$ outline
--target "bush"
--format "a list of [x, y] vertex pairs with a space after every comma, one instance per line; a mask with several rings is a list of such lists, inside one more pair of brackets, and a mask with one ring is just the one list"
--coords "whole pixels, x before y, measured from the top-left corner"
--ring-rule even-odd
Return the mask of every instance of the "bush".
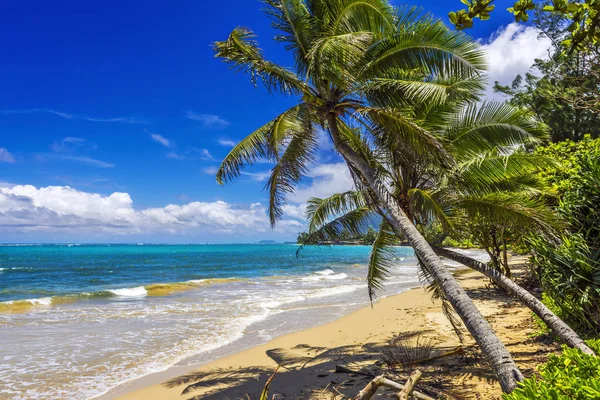
[[[539, 367], [540, 378], [534, 376], [525, 380], [522, 385], [511, 393], [503, 396], [505, 400], [537, 399], [542, 400], [583, 399], [600, 399], [600, 358], [584, 354], [579, 350], [563, 346], [563, 354], [550, 356], [548, 362]], [[600, 340], [588, 340], [588, 344], [595, 352], [600, 353]]]
[[569, 181], [570, 189], [563, 195], [559, 209], [569, 223], [569, 230], [559, 243], [551, 243], [544, 239], [534, 238], [530, 240], [534, 253], [533, 261], [537, 267], [537, 275], [543, 290], [560, 310], [559, 315], [581, 334], [600, 335], [600, 240], [600, 160], [600, 156], [591, 156], [579, 160], [578, 171]]

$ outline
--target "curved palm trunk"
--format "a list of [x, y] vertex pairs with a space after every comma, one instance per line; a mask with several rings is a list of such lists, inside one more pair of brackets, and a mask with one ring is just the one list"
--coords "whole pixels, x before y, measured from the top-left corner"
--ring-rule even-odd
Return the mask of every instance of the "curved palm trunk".
[[443, 248], [431, 245], [432, 249], [440, 256], [453, 260], [481, 273], [492, 280], [495, 284], [502, 288], [520, 300], [526, 306], [530, 309], [541, 319], [566, 343], [570, 346], [578, 349], [586, 354], [595, 355], [594, 351], [588, 347], [579, 335], [549, 309], [538, 299], [525, 289], [517, 284], [509, 278], [496, 270], [481, 262], [448, 249]]
[[380, 207], [388, 213], [390, 223], [395, 230], [402, 232], [436, 282], [441, 288], [466, 327], [480, 347], [482, 352], [492, 367], [503, 391], [510, 394], [524, 378], [508, 351], [496, 335], [489, 324], [476, 307], [473, 302], [432, 249], [428, 242], [424, 238], [385, 188], [378, 181], [375, 172], [340, 136], [337, 124], [337, 116], [331, 112], [327, 118], [332, 139], [337, 149], [346, 161], [359, 171], [377, 198]]

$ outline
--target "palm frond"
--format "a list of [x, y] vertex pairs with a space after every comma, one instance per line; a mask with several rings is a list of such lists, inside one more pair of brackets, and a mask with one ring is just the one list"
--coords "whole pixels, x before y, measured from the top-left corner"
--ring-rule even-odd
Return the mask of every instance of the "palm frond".
[[504, 155], [496, 152], [484, 153], [478, 156], [460, 163], [453, 169], [451, 175], [455, 185], [461, 187], [460, 192], [470, 194], [494, 191], [507, 190], [515, 191], [524, 190], [543, 192], [547, 192], [545, 187], [535, 174], [541, 170], [550, 166], [556, 165], [556, 161], [550, 157], [519, 153]]
[[307, 66], [306, 57], [311, 47], [317, 28], [317, 23], [316, 19], [312, 14], [305, 0], [263, 0], [267, 5], [266, 12], [272, 20], [272, 26], [281, 33], [274, 38], [286, 44], [286, 50], [293, 51], [298, 73], [304, 75], [307, 71]]
[[508, 220], [514, 224], [524, 227], [537, 228], [547, 232], [552, 232], [556, 229], [560, 228], [563, 224], [555, 212], [542, 201], [537, 199], [533, 199], [520, 193], [498, 192], [494, 192], [486, 195], [470, 196], [460, 196], [454, 202], [455, 205], [465, 211], [470, 218], [482, 217], [487, 221], [501, 223]]
[[425, 128], [416, 120], [409, 115], [390, 109], [371, 107], [361, 107], [356, 110], [356, 116], [368, 129], [366, 130], [374, 136], [375, 143], [378, 147], [387, 151], [396, 151], [401, 148], [406, 147], [410, 148], [415, 152], [422, 155], [426, 154], [432, 160], [438, 160], [443, 163], [447, 163], [450, 157], [441, 139]]
[[464, 158], [470, 158], [483, 152], [495, 151], [500, 148], [513, 148], [524, 145], [540, 143], [547, 135], [547, 128], [533, 119], [529, 111], [522, 109], [518, 109], [506, 103], [491, 102], [479, 106], [471, 104], [463, 108], [453, 115], [449, 117], [450, 127], [446, 132], [447, 138], [457, 150], [457, 154]]
[[213, 45], [216, 57], [221, 58], [226, 62], [239, 71], [250, 74], [252, 82], [256, 84], [259, 77], [269, 91], [279, 91], [285, 94], [295, 94], [308, 92], [308, 88], [305, 83], [298, 79], [296, 75], [290, 71], [264, 59], [262, 53], [254, 39], [256, 36], [251, 30], [241, 27], [233, 29], [226, 41], [217, 41]]
[[273, 168], [271, 174], [265, 186], [269, 193], [269, 207], [268, 212], [272, 227], [282, 217], [283, 213], [282, 208], [285, 203], [286, 195], [294, 191], [295, 187], [306, 173], [315, 159], [315, 154], [318, 147], [318, 140], [315, 132], [312, 128], [312, 121], [304, 119], [305, 120], [294, 120], [298, 123], [297, 130], [293, 131], [291, 140], [278, 160], [277, 164]]
[[302, 104], [291, 108], [260, 128], [253, 132], [236, 145], [223, 160], [218, 170], [216, 177], [218, 183], [222, 185], [225, 182], [230, 181], [239, 176], [244, 166], [253, 165], [258, 159], [266, 159], [272, 162], [277, 162], [280, 156], [280, 151], [285, 144], [295, 133], [304, 131], [305, 124], [302, 120], [306, 118], [310, 118]]
[[407, 69], [424, 68], [430, 76], [436, 76], [445, 71], [464, 78], [478, 74], [486, 68], [486, 57], [480, 46], [466, 35], [458, 32], [448, 30], [442, 22], [434, 20], [428, 15], [410, 25], [402, 26], [395, 35], [389, 35], [373, 45], [365, 56], [368, 61], [361, 71], [360, 76], [364, 79], [371, 79], [382, 75], [390, 68], [400, 68]]
[[419, 188], [410, 188], [408, 194], [409, 206], [413, 215], [418, 215], [424, 222], [429, 223], [436, 221], [441, 224], [445, 231], [451, 230], [453, 224], [442, 204], [437, 201], [435, 194], [427, 190]]
[[375, 221], [376, 215], [369, 207], [365, 206], [350, 211], [336, 218], [317, 228], [308, 234], [302, 245], [315, 244], [334, 242], [342, 239], [345, 234], [355, 237], [360, 235], [366, 231], [371, 224]]
[[380, 291], [383, 287], [383, 282], [389, 275], [394, 262], [395, 250], [393, 246], [397, 243], [397, 237], [385, 219], [381, 223], [375, 240], [372, 247], [369, 259], [367, 281], [368, 287], [368, 291], [371, 302], [375, 300], [377, 291]]
[[308, 205], [306, 209], [306, 215], [308, 220], [309, 232], [314, 232], [334, 218], [358, 208], [364, 207], [366, 203], [363, 193], [358, 191], [349, 191], [342, 193], [333, 195], [324, 199], [316, 198], [312, 198], [308, 200]]
[[433, 300], [441, 300], [442, 312], [450, 324], [461, 343], [464, 341], [464, 331], [462, 321], [445, 295], [442, 289], [432, 277], [430, 273], [422, 262], [419, 259], [419, 280], [426, 286], [426, 290], [431, 294]]

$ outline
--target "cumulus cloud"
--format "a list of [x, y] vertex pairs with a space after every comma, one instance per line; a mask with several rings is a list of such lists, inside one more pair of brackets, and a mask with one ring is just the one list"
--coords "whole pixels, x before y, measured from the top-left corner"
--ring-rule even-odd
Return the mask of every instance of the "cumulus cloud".
[[284, 215], [287, 217], [305, 221], [306, 217], [305, 212], [310, 198], [324, 198], [336, 193], [345, 192], [354, 188], [354, 183], [349, 171], [345, 163], [326, 163], [318, 164], [312, 168], [308, 174], [310, 182], [300, 186], [292, 193], [287, 196], [287, 204], [282, 207]]
[[159, 134], [150, 134], [150, 138], [154, 141], [164, 146], [165, 147], [170, 147], [171, 143], [170, 140]]
[[189, 110], [185, 112], [187, 118], [192, 120], [201, 122], [204, 128], [215, 129], [221, 129], [225, 128], [230, 125], [230, 122], [221, 117], [217, 115], [207, 114], [194, 112], [194, 111]]
[[282, 208], [284, 215], [294, 218], [302, 220], [306, 220], [306, 212], [307, 204], [303, 203], [298, 205], [287, 204], [282, 207]]
[[291, 203], [304, 203], [312, 197], [324, 198], [334, 194], [350, 190], [354, 187], [354, 183], [349, 171], [345, 163], [340, 163], [318, 164], [310, 170], [307, 177], [312, 178], [311, 184], [301, 186], [287, 198]]
[[517, 75], [523, 75], [528, 72], [536, 59], [541, 59], [548, 58], [548, 51], [551, 46], [551, 40], [545, 37], [538, 37], [540, 31], [533, 27], [515, 23], [511, 23], [505, 27], [498, 30], [490, 39], [489, 43], [485, 44], [482, 48], [488, 53], [488, 86], [486, 93], [488, 99], [492, 99], [503, 100], [502, 96], [493, 92], [493, 85], [496, 80], [503, 85], [510, 84]]
[[14, 155], [5, 148], [0, 148], [0, 162], [11, 163], [15, 163], [16, 161]]
[[[164, 207], [156, 207], [139, 210], [134, 208], [132, 199], [128, 193], [116, 192], [106, 196], [101, 194], [82, 192], [68, 186], [51, 186], [39, 188], [29, 185], [16, 185], [9, 187], [0, 187], [0, 231], [9, 232], [43, 232], [96, 233], [100, 232], [125, 235], [134, 234], [204, 232], [224, 232], [235, 233], [262, 232], [270, 229], [265, 207], [259, 203], [242, 206], [235, 206], [224, 201], [204, 202], [195, 201], [182, 205], [170, 204]], [[296, 231], [302, 226], [298, 221], [286, 220], [278, 228], [283, 231]]]

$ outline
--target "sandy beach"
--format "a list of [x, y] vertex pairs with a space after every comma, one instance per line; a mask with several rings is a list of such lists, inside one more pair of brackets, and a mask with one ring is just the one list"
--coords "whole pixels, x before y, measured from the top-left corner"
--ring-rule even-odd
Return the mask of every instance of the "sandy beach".
[[[391, 342], [412, 343], [429, 341], [435, 345], [431, 355], [447, 353], [461, 345], [451, 326], [443, 314], [439, 302], [432, 302], [431, 297], [423, 288], [417, 288], [400, 294], [382, 299], [370, 307], [363, 308], [328, 324], [275, 338], [266, 344], [252, 348], [195, 368], [175, 368], [139, 379], [116, 389], [102, 398], [128, 400], [155, 399], [162, 400], [191, 399], [258, 399], [265, 382], [277, 367], [281, 366], [271, 385], [270, 398], [309, 399], [329, 399], [351, 397], [366, 385], [373, 375], [385, 374], [393, 379], [410, 372], [413, 367], [391, 369], [381, 358]], [[457, 271], [458, 279], [475, 300], [477, 306], [506, 345], [525, 375], [529, 377], [536, 365], [545, 360], [548, 354], [557, 350], [558, 345], [547, 340], [530, 338], [535, 329], [530, 311], [491, 286], [485, 277], [469, 270]], [[440, 358], [417, 367], [423, 372], [422, 385], [449, 392], [459, 398], [500, 399], [501, 391], [468, 334], [461, 351], [454, 355]], [[363, 374], [336, 373], [340, 366]], [[517, 265], [526, 259], [517, 256], [511, 263]], [[381, 390], [379, 396], [385, 396], [385, 391]]]

